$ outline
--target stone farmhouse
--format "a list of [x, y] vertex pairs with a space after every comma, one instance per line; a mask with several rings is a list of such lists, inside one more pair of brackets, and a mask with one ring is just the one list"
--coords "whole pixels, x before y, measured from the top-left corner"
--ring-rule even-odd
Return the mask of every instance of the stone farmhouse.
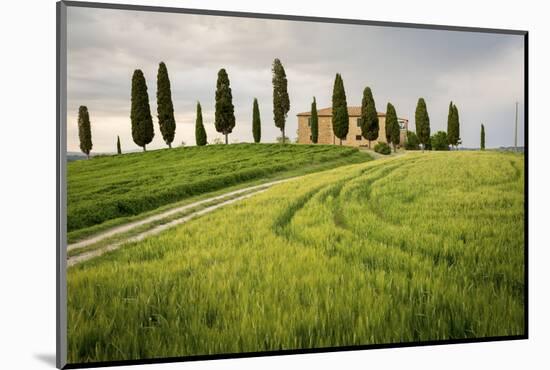
[[[363, 146], [368, 146], [368, 141], [361, 136], [360, 120], [361, 106], [348, 106], [349, 122], [349, 131], [347, 137], [342, 141], [342, 145], [352, 146], [356, 147]], [[318, 144], [339, 144], [339, 140], [334, 134], [332, 128], [332, 107], [318, 109], [318, 124], [319, 128], [318, 139]], [[297, 114], [298, 120], [298, 143], [307, 144], [311, 144], [311, 111]], [[379, 123], [379, 136], [377, 140], [371, 141], [371, 147], [379, 141], [386, 142], [385, 131], [385, 113], [378, 113]], [[397, 118], [401, 129], [400, 146], [404, 144], [406, 137], [406, 133], [408, 129], [408, 120], [403, 118]]]

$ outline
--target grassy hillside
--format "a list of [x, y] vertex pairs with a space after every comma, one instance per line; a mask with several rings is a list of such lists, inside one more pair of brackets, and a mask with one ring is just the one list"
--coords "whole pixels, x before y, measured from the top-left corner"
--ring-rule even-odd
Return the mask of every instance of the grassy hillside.
[[320, 168], [330, 168], [345, 164], [362, 162], [371, 159], [368, 155], [352, 148], [334, 146], [312, 145], [243, 144], [219, 145], [179, 148], [96, 158], [68, 163], [68, 232], [96, 225], [109, 220], [142, 213], [173, 202], [192, 196], [222, 189], [226, 187], [249, 181], [287, 173], [299, 174]]
[[444, 152], [418, 153], [334, 169], [280, 185], [239, 204], [233, 205], [156, 236], [68, 270], [68, 359], [73, 362], [128, 359], [431, 340], [516, 335], [524, 333], [524, 243], [524, 179], [523, 156], [490, 152]]

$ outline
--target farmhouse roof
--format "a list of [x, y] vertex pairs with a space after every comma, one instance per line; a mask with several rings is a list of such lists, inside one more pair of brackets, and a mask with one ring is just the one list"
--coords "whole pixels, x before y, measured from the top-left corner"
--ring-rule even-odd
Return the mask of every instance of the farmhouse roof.
[[[359, 117], [361, 114], [361, 106], [348, 106], [348, 115], [351, 117]], [[319, 117], [328, 117], [332, 116], [332, 107], [328, 107], [326, 108], [318, 109], [317, 112]], [[299, 113], [298, 112], [297, 116], [310, 116], [311, 114], [310, 110], [305, 112]], [[385, 113], [379, 112], [376, 114], [380, 117], [385, 117], [386, 115]], [[407, 119], [401, 118], [398, 119], [406, 120]]]

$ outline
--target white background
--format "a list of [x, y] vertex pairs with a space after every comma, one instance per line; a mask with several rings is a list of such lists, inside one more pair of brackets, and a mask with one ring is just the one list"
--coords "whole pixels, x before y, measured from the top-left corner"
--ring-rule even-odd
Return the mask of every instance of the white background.
[[[3, 2], [0, 18], [0, 165], [0, 369], [30, 369], [53, 368], [55, 359], [55, 116], [55, 0], [12, 0]], [[518, 341], [347, 352], [139, 366], [132, 369], [239, 369], [366, 368], [452, 369], [475, 368], [519, 369], [524, 368], [549, 368], [550, 334], [549, 244], [547, 240], [547, 209], [549, 205], [549, 159], [547, 147], [550, 137], [549, 107], [550, 26], [544, 1], [492, 1], [468, 0], [442, 1], [432, 0], [323, 1], [272, 0], [144, 1], [126, 0], [135, 4], [361, 19], [481, 27], [521, 29], [530, 30], [529, 75], [529, 164], [530, 306], [530, 340]]]

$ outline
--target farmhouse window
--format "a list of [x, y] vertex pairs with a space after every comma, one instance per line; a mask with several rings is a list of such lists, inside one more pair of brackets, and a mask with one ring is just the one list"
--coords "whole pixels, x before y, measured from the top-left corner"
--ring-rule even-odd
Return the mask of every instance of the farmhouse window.
[[359, 141], [363, 138], [362, 137], [361, 135], [356, 135], [356, 140]]
[[357, 118], [357, 127], [361, 127], [361, 118]]
[[311, 127], [311, 118], [308, 118], [308, 127]]

